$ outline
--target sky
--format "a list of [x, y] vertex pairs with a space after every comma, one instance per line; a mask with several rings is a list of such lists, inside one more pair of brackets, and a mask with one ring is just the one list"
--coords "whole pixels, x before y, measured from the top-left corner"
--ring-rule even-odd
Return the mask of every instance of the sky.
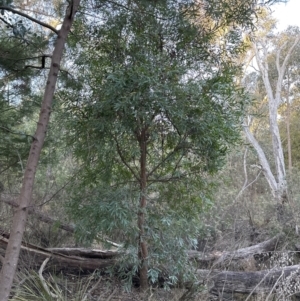
[[277, 26], [278, 31], [280, 31], [284, 30], [290, 25], [296, 25], [300, 27], [300, 0], [289, 0], [286, 4], [282, 3], [274, 5], [271, 8], [273, 12], [273, 16], [278, 20], [279, 20], [279, 24]]

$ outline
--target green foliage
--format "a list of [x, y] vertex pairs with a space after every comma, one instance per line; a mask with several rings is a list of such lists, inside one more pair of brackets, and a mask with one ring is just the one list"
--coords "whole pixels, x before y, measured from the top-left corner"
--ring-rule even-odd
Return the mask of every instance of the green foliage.
[[[68, 210], [76, 222], [78, 240], [91, 243], [99, 234], [124, 244], [124, 248], [136, 251], [130, 252], [120, 271], [130, 280], [140, 265], [137, 255], [139, 232], [136, 215], [142, 210], [146, 219], [144, 226], [145, 236], [149, 250], [149, 278], [154, 283], [164, 267], [170, 277], [169, 282], [176, 282], [180, 274], [184, 279], [189, 276], [190, 269], [185, 250], [194, 246], [200, 228], [199, 213], [211, 205], [209, 194], [211, 188], [207, 177], [221, 167], [229, 146], [239, 141], [239, 126], [246, 100], [243, 90], [235, 85], [235, 78], [239, 71], [236, 60], [243, 51], [242, 31], [251, 25], [252, 19], [248, 3], [238, 1], [234, 4], [237, 11], [231, 9], [226, 1], [216, 2], [207, 1], [203, 7], [193, 2], [169, 1], [133, 1], [126, 4], [116, 3], [104, 5], [98, 15], [104, 22], [84, 23], [79, 21], [75, 27], [75, 33], [87, 36], [84, 40], [71, 40], [70, 52], [75, 58], [76, 79], [65, 78], [65, 88], [59, 95], [64, 111], [65, 126], [68, 130], [68, 142], [79, 162], [85, 166], [72, 188]], [[146, 190], [141, 189], [143, 173], [141, 167], [142, 143], [146, 143]], [[140, 208], [140, 197], [146, 193], [147, 208]], [[128, 274], [126, 262], [136, 267]]]
[[[220, 169], [230, 146], [239, 141], [239, 126], [246, 100], [243, 90], [234, 83], [240, 71], [236, 61], [246, 48], [241, 35], [252, 29], [253, 7], [251, 1], [180, 1], [170, 0], [146, 1], [140, 0], [126, 2], [122, 1], [112, 2], [98, 1], [93, 9], [96, 19], [83, 18], [83, 13], [76, 23], [66, 51], [68, 58], [64, 67], [72, 66], [71, 72], [63, 72], [54, 108], [56, 124], [50, 126], [49, 137], [41, 161], [42, 165], [37, 175], [36, 198], [43, 197], [66, 180], [65, 174], [75, 169], [68, 153], [71, 148], [81, 170], [71, 178], [74, 185], [70, 187], [68, 211], [76, 223], [76, 234], [80, 242], [87, 244], [100, 236], [101, 240], [112, 239], [122, 243], [127, 255], [120, 267], [120, 275], [132, 279], [140, 266], [138, 255], [139, 230], [136, 219], [141, 210], [145, 215], [145, 237], [149, 250], [149, 280], [155, 283], [160, 275], [168, 275], [167, 285], [191, 277], [190, 266], [185, 250], [193, 248], [202, 225], [198, 215], [212, 205], [210, 198], [211, 186], [207, 177]], [[25, 21], [21, 32], [15, 33], [12, 28], [16, 29], [19, 19], [15, 17], [3, 34], [0, 50], [0, 67], [16, 76], [14, 81], [25, 89], [23, 94], [28, 94], [39, 85], [36, 76], [45, 70], [33, 70], [27, 65], [39, 65], [41, 54], [52, 38], [30, 31], [30, 27]], [[21, 114], [13, 117], [3, 115], [3, 122], [9, 130], [18, 133], [20, 127], [31, 128], [30, 114], [34, 114], [34, 104], [31, 108], [20, 96], [15, 103], [15, 108], [26, 111], [26, 120], [10, 127], [8, 120], [20, 118]], [[141, 149], [142, 144], [146, 143], [146, 188], [142, 190]], [[60, 175], [55, 179], [52, 165], [58, 158], [62, 162], [53, 169]], [[140, 200], [145, 195], [147, 200], [147, 208], [140, 208]], [[24, 139], [30, 140], [30, 131], [24, 131]], [[64, 147], [63, 134], [67, 139], [69, 149]], [[14, 149], [17, 145], [15, 141], [9, 148]], [[128, 265], [135, 267], [128, 273]]]
[[[1, 28], [0, 39], [0, 70], [1, 74], [0, 81], [0, 108], [1, 112], [0, 121], [0, 136], [1, 140], [6, 142], [1, 144], [0, 151], [0, 166], [1, 182], [3, 182], [5, 187], [10, 186], [10, 191], [18, 189], [19, 179], [23, 174], [30, 145], [33, 138], [36, 123], [32, 120], [40, 104], [39, 86], [41, 77], [45, 70], [37, 69], [41, 64], [41, 54], [47, 46], [49, 41], [45, 36], [45, 31], [40, 31], [32, 32], [31, 22], [18, 15], [5, 10], [1, 17], [0, 24]], [[12, 1], [7, 1], [5, 5], [10, 5]], [[17, 34], [12, 31], [18, 30]]]

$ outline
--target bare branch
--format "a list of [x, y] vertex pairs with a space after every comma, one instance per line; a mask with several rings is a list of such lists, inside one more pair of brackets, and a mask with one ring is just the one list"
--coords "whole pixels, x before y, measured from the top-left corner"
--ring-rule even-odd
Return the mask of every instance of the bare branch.
[[4, 22], [8, 27], [13, 28], [13, 26], [11, 24], [1, 17], [0, 16], [0, 20]]
[[283, 79], [286, 69], [288, 62], [292, 53], [299, 42], [300, 40], [300, 35], [298, 35], [295, 40], [293, 44], [290, 48], [286, 56], [285, 57], [283, 62], [281, 66], [279, 66], [279, 58], [281, 50], [285, 45], [286, 43], [278, 50], [276, 60], [276, 64], [278, 73], [278, 77], [276, 89], [276, 103], [278, 107], [281, 97], [281, 92]]
[[0, 9], [3, 10], [11, 11], [13, 13], [17, 14], [26, 18], [40, 25], [49, 29], [58, 35], [59, 31], [55, 29], [55, 28], [50, 25], [30, 16], [29, 15], [14, 9], [12, 7], [6, 6], [0, 6]]
[[15, 135], [21, 135], [32, 138], [32, 139], [36, 139], [35, 138], [34, 136], [23, 133], [20, 133], [14, 132], [7, 128], [2, 126], [0, 126], [0, 128], [4, 129], [6, 131]]
[[255, 149], [258, 155], [260, 162], [262, 165], [264, 174], [269, 184], [273, 194], [274, 195], [277, 190], [277, 183], [275, 178], [272, 172], [268, 161], [263, 150], [259, 144], [258, 142], [250, 131], [249, 126], [245, 125], [244, 126], [244, 131], [248, 139]]
[[49, 257], [45, 259], [39, 270], [39, 277], [41, 281], [41, 283], [46, 292], [53, 298], [58, 299], [58, 296], [50, 291], [49, 287], [47, 285], [46, 281], [43, 276], [42, 274], [44, 269], [50, 258]]

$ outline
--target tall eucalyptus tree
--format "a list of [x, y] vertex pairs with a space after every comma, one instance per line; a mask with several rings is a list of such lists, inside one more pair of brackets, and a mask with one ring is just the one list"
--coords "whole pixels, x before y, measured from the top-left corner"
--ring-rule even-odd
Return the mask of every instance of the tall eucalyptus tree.
[[[264, 87], [268, 103], [269, 127], [272, 140], [273, 156], [275, 169], [273, 172], [270, 162], [261, 146], [250, 130], [249, 125], [244, 127], [247, 138], [256, 150], [263, 172], [268, 182], [273, 195], [277, 202], [281, 203], [286, 201], [288, 196], [287, 185], [285, 161], [283, 148], [279, 130], [278, 113], [279, 106], [283, 103], [284, 96], [282, 90], [287, 79], [286, 72], [290, 64], [290, 59], [297, 46], [299, 48], [300, 34], [296, 32], [296, 34], [282, 40], [283, 35], [278, 35], [272, 34], [272, 29], [274, 29], [275, 21], [267, 18], [265, 21], [262, 32], [258, 36], [254, 45], [255, 56], [259, 71]], [[275, 68], [270, 67], [275, 65]]]

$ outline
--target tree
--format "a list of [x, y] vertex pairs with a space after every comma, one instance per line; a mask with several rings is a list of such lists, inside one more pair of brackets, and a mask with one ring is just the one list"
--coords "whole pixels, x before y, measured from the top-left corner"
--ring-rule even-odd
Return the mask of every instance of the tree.
[[[0, 68], [1, 72], [0, 85], [1, 96], [0, 99], [1, 106], [0, 133], [1, 139], [6, 142], [1, 144], [0, 154], [1, 158], [0, 179], [6, 190], [17, 193], [20, 187], [23, 171], [25, 165], [36, 124], [36, 120], [40, 106], [40, 101], [46, 78], [49, 69], [53, 44], [57, 31], [55, 28], [41, 21], [46, 19], [43, 10], [48, 12], [47, 20], [48, 24], [57, 25], [57, 20], [53, 20], [55, 15], [50, 1], [40, 1], [36, 0], [28, 1], [20, 1], [0, 1], [0, 26], [1, 30], [0, 39]], [[48, 20], [51, 13], [52, 17]]]
[[68, 7], [61, 29], [58, 33], [58, 37], [52, 56], [50, 69], [41, 109], [38, 125], [32, 142], [20, 194], [18, 201], [18, 208], [16, 208], [14, 215], [10, 233], [10, 237], [2, 267], [0, 277], [0, 299], [4, 301], [8, 300], [18, 260], [22, 239], [25, 228], [26, 221], [28, 213], [28, 208], [31, 204], [32, 191], [33, 187], [36, 170], [40, 154], [45, 137], [51, 110], [51, 106], [61, 59], [66, 39], [73, 21], [74, 16], [79, 5], [79, 0], [73, 0]]
[[[292, 172], [293, 162], [292, 157], [292, 136], [291, 132], [292, 114], [293, 116], [292, 108], [297, 105], [293, 103], [297, 101], [298, 96], [299, 78], [299, 57], [300, 43], [298, 43], [294, 49], [292, 53], [286, 69], [286, 73], [285, 77], [283, 81], [282, 92], [282, 103], [279, 114], [284, 116], [285, 125], [286, 129], [281, 131], [283, 145], [287, 144], [286, 145], [287, 160], [290, 176]], [[294, 39], [295, 36], [299, 35], [299, 28], [295, 27], [290, 27], [280, 35], [279, 39], [286, 43], [286, 49], [283, 49], [283, 51], [287, 51], [289, 49], [288, 46]], [[286, 143], [283, 142], [286, 140]]]
[[[179, 246], [184, 244], [184, 235], [188, 235], [182, 228], [191, 218], [196, 218], [206, 201], [207, 174], [217, 172], [230, 145], [238, 141], [240, 120], [245, 102], [244, 91], [235, 85], [235, 77], [239, 71], [235, 60], [244, 50], [242, 31], [251, 30], [253, 6], [249, 1], [236, 1], [229, 6], [228, 1], [206, 1], [185, 3], [180, 1], [131, 1], [126, 4], [119, 2], [103, 4], [98, 15], [103, 22], [77, 25], [77, 33], [87, 38], [80, 41], [74, 41], [75, 73], [78, 79], [59, 94], [69, 114], [68, 125], [70, 142], [78, 159], [86, 165], [85, 171], [81, 176], [82, 180], [70, 205], [70, 209], [77, 222], [77, 229], [86, 240], [92, 240], [98, 234], [111, 235], [116, 229], [127, 245], [138, 249], [134, 263], [139, 272], [142, 290], [148, 287], [148, 277], [161, 269], [159, 258], [165, 258], [169, 269], [177, 264], [167, 252], [159, 257], [156, 249], [163, 251], [167, 244], [166, 233], [172, 233], [174, 241], [172, 245], [176, 250], [180, 250]], [[180, 228], [183, 235], [172, 232], [172, 227]]]
[[[246, 135], [249, 141], [256, 150], [262, 169], [271, 189], [273, 195], [277, 202], [282, 203], [286, 201], [288, 195], [287, 190], [287, 185], [286, 172], [283, 149], [278, 124], [278, 109], [282, 101], [282, 88], [289, 60], [300, 39], [300, 35], [296, 35], [291, 41], [278, 41], [282, 43], [279, 46], [273, 43], [279, 39], [270, 38], [265, 31], [256, 41], [254, 44], [255, 55], [260, 74], [263, 82], [268, 101], [269, 125], [272, 139], [273, 153], [275, 169], [275, 174], [271, 169], [270, 164], [262, 148], [249, 129], [249, 124], [244, 127]], [[275, 75], [270, 73], [270, 61], [269, 61], [271, 53], [274, 53], [276, 70], [277, 74], [276, 79], [271, 77]], [[274, 28], [274, 22], [269, 20], [269, 23], [265, 23], [265, 30]], [[284, 50], [286, 51], [283, 57], [282, 56]]]

